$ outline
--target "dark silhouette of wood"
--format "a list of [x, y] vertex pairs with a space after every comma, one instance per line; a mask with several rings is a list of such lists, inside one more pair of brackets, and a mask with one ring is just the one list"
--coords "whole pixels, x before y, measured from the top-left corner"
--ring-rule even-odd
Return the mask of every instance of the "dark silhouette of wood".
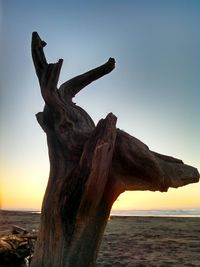
[[94, 266], [101, 241], [110, 211], [113, 203], [120, 194], [126, 190], [136, 190], [167, 191], [169, 187], [179, 187], [199, 180], [199, 174], [197, 169], [186, 165], [180, 160], [150, 151], [148, 147], [139, 140], [116, 128], [117, 118], [111, 113], [104, 119], [100, 120], [96, 127], [90, 116], [80, 107], [73, 103], [72, 99], [79, 91], [92, 82], [111, 72], [115, 66], [115, 61], [112, 57], [104, 64], [99, 67], [89, 71], [66, 82], [58, 89], [57, 85], [63, 60], [61, 59], [55, 64], [47, 64], [43, 49], [46, 44], [35, 31], [32, 36], [32, 56], [45, 105], [43, 112], [37, 113], [37, 120], [47, 136], [50, 164], [50, 175], [42, 206], [41, 223], [35, 251], [31, 267], [47, 266], [52, 267], [83, 267]]

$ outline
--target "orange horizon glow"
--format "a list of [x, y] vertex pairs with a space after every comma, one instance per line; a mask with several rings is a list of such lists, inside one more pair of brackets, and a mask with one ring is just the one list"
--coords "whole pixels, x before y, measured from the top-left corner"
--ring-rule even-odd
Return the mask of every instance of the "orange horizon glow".
[[[1, 168], [0, 178], [0, 208], [5, 209], [24, 209], [28, 210], [31, 209], [40, 210], [48, 179], [49, 166], [49, 162], [47, 161], [42, 161], [38, 164], [21, 162], [17, 164], [9, 164], [4, 161]], [[195, 183], [175, 189], [171, 187], [167, 192], [161, 193], [162, 192], [139, 191], [127, 191], [119, 196], [113, 205], [112, 210], [130, 210], [161, 209], [184, 209], [200, 208], [200, 183]], [[198, 165], [194, 160], [188, 163], [194, 167]], [[200, 169], [200, 166], [197, 167]]]
[[[199, 194], [200, 184], [193, 184], [177, 189], [169, 189], [169, 191], [164, 193], [159, 192], [139, 191], [133, 191], [135, 192], [128, 191], [120, 195], [113, 205], [112, 210], [137, 210], [160, 209], [191, 209], [200, 208], [200, 199]], [[11, 187], [8, 183], [3, 185], [3, 190], [0, 195], [0, 208], [5, 209], [11, 209], [40, 210], [46, 186], [46, 183], [41, 184], [32, 182], [32, 183], [29, 182], [25, 184], [13, 184]]]

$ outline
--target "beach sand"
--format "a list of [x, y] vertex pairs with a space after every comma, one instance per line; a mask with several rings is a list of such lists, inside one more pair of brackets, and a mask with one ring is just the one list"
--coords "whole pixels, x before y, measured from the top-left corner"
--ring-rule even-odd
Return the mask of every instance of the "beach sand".
[[[107, 225], [99, 254], [97, 262], [97, 267], [110, 266], [120, 267], [124, 266], [133, 267], [140, 267], [144, 266], [148, 267], [159, 266], [165, 267], [176, 266], [200, 266], [200, 218], [153, 217], [111, 217]], [[5, 211], [0, 211], [0, 236], [10, 231], [12, 225], [17, 225], [28, 230], [37, 229], [38, 227], [40, 215], [27, 212]]]

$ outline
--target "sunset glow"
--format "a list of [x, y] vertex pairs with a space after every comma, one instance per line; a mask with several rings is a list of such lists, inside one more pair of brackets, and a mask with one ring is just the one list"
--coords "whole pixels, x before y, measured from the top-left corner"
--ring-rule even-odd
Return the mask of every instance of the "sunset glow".
[[[43, 109], [44, 105], [31, 57], [31, 33], [36, 30], [48, 44], [45, 52], [50, 62], [55, 62], [60, 58], [64, 59], [60, 83], [74, 76], [84, 72], [103, 63], [110, 57], [116, 57], [116, 69], [109, 75], [104, 77], [88, 87], [76, 97], [75, 102], [89, 113], [96, 123], [110, 112], [114, 113], [118, 119], [117, 126], [147, 144], [151, 150], [183, 159], [184, 163], [197, 167], [200, 171], [200, 122], [199, 118], [200, 112], [200, 79], [199, 75], [200, 63], [199, 58], [200, 36], [199, 32], [200, 18], [200, 1], [155, 1], [96, 1], [78, 4], [72, 1], [49, 1], [29, 1], [21, 0], [19, 1], [0, 1], [0, 30], [1, 34], [0, 47], [1, 56], [0, 69], [0, 118], [1, 122], [0, 135], [0, 208], [7, 209], [41, 209], [42, 200], [48, 179], [49, 171], [49, 166], [46, 136], [36, 121], [35, 114]], [[155, 209], [200, 208], [200, 183], [177, 189], [170, 189], [168, 193], [150, 192], [124, 192], [114, 204], [113, 209]]]

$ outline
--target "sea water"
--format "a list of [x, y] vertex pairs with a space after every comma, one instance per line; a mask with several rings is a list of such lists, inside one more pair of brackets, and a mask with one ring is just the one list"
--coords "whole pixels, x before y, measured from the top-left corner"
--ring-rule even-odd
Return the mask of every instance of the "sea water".
[[[200, 209], [153, 209], [143, 210], [135, 209], [133, 210], [111, 210], [111, 216], [147, 216], [152, 217], [150, 216], [156, 217], [154, 216], [163, 217], [200, 217]], [[36, 213], [40, 214], [41, 212], [40, 210], [20, 209], [6, 209], [5, 207], [5, 210], [22, 211], [27, 212]]]
[[111, 212], [111, 216], [151, 216], [170, 217], [200, 217], [200, 209], [153, 209], [149, 210], [112, 210]]
[[[154, 216], [163, 217], [200, 217], [200, 209], [151, 209], [147, 210], [112, 210], [111, 212], [111, 216], [139, 216], [152, 217], [150, 216], [156, 217]], [[32, 211], [35, 213], [40, 213], [40, 211]]]

